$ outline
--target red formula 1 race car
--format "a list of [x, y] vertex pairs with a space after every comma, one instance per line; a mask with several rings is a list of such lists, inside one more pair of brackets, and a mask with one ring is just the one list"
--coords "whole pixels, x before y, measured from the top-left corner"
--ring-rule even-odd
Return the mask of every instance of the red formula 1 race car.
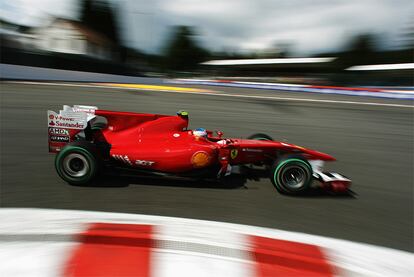
[[66, 105], [59, 113], [48, 111], [49, 152], [56, 153], [55, 164], [57, 172], [62, 179], [71, 184], [82, 185], [90, 183], [107, 168], [128, 168], [137, 173], [146, 173], [179, 176], [200, 179], [213, 179], [224, 180], [236, 175], [268, 177], [278, 191], [285, 194], [298, 194], [306, 192], [311, 186], [313, 179], [319, 181], [321, 187], [336, 192], [346, 192], [351, 183], [349, 179], [337, 173], [322, 172], [322, 168], [324, 161], [335, 161], [330, 155], [284, 142], [275, 141], [265, 134], [257, 134], [246, 139], [224, 138], [222, 132], [217, 131], [216, 135], [211, 131], [200, 128], [193, 130], [188, 129], [188, 112], [179, 111], [176, 116], [100, 110], [96, 107], [76, 105], [72, 107]]

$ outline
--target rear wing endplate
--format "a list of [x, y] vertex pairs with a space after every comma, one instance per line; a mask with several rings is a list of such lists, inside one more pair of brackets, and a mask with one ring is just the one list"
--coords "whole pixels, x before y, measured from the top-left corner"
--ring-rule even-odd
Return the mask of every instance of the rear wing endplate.
[[59, 111], [59, 113], [49, 110], [47, 111], [48, 129], [48, 138], [49, 152], [55, 153], [60, 151], [66, 144], [74, 140], [75, 135], [84, 130], [88, 126], [88, 122], [95, 117], [95, 112], [98, 108], [94, 106], [76, 105], [72, 106], [64, 105], [62, 110]]

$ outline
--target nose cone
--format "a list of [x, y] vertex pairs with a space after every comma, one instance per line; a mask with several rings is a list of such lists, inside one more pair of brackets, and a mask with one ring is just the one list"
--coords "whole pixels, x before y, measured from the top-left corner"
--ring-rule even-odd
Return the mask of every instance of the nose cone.
[[321, 152], [309, 149], [307, 149], [304, 152], [312, 156], [312, 158], [325, 161], [336, 161], [336, 158], [328, 154]]
[[336, 159], [332, 156], [328, 154], [311, 149], [306, 148], [301, 146], [290, 144], [283, 143], [281, 144], [289, 147], [295, 150], [298, 150], [308, 155], [310, 155], [310, 159], [314, 159], [326, 161], [336, 161]]

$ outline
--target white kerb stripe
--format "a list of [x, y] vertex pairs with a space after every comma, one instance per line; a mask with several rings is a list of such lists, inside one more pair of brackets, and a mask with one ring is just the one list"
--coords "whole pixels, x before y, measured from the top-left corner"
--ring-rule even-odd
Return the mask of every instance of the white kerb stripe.
[[245, 235], [223, 229], [213, 227], [207, 223], [202, 222], [196, 225], [187, 224], [184, 222], [171, 222], [167, 225], [158, 226], [153, 236], [156, 241], [177, 241], [177, 246], [164, 247], [160, 244], [151, 254], [151, 271], [155, 277], [180, 276], [207, 276], [205, 277], [216, 276], [236, 277], [245, 276], [254, 276], [255, 265], [250, 257], [245, 250], [248, 249], [248, 241]]
[[192, 254], [187, 252], [153, 250], [151, 258], [152, 268], [151, 267], [152, 276], [159, 277], [173, 277], [177, 276], [186, 277], [191, 277], [195, 276], [200, 277], [220, 276], [233, 277], [238, 277], [242, 276], [247, 277], [254, 277], [253, 263], [236, 260], [228, 259], [218, 256], [196, 254]]
[[27, 277], [25, 276], [38, 277], [54, 277], [59, 276], [63, 273], [63, 268], [70, 254], [77, 245], [75, 242], [50, 242], [46, 241], [34, 242], [20, 242], [12, 241], [10, 242], [0, 242], [0, 276]]
[[366, 245], [348, 245], [348, 247], [341, 247], [335, 243], [331, 249], [324, 248], [323, 251], [326, 256], [339, 272], [339, 276], [350, 277], [370, 277], [377, 276], [386, 277], [390, 276], [395, 277], [403, 277], [414, 276], [414, 269], [413, 265], [414, 261], [414, 257], [411, 253], [378, 247], [377, 248]]

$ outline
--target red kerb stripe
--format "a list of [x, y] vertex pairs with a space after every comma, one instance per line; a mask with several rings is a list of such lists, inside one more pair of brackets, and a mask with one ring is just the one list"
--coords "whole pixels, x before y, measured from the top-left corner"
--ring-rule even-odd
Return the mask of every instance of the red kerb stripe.
[[333, 272], [333, 268], [325, 258], [319, 247], [312, 245], [263, 237], [254, 236], [250, 236], [250, 242], [252, 246], [251, 254], [256, 264], [256, 276], [278, 276], [301, 277], [305, 276], [310, 277], [319, 277], [334, 276]]
[[150, 251], [153, 246], [152, 233], [152, 225], [123, 224], [101, 223], [94, 223], [83, 233], [79, 234], [77, 238], [80, 244], [73, 252], [66, 265], [63, 276], [73, 277], [84, 276], [138, 276], [146, 277], [150, 275]]

